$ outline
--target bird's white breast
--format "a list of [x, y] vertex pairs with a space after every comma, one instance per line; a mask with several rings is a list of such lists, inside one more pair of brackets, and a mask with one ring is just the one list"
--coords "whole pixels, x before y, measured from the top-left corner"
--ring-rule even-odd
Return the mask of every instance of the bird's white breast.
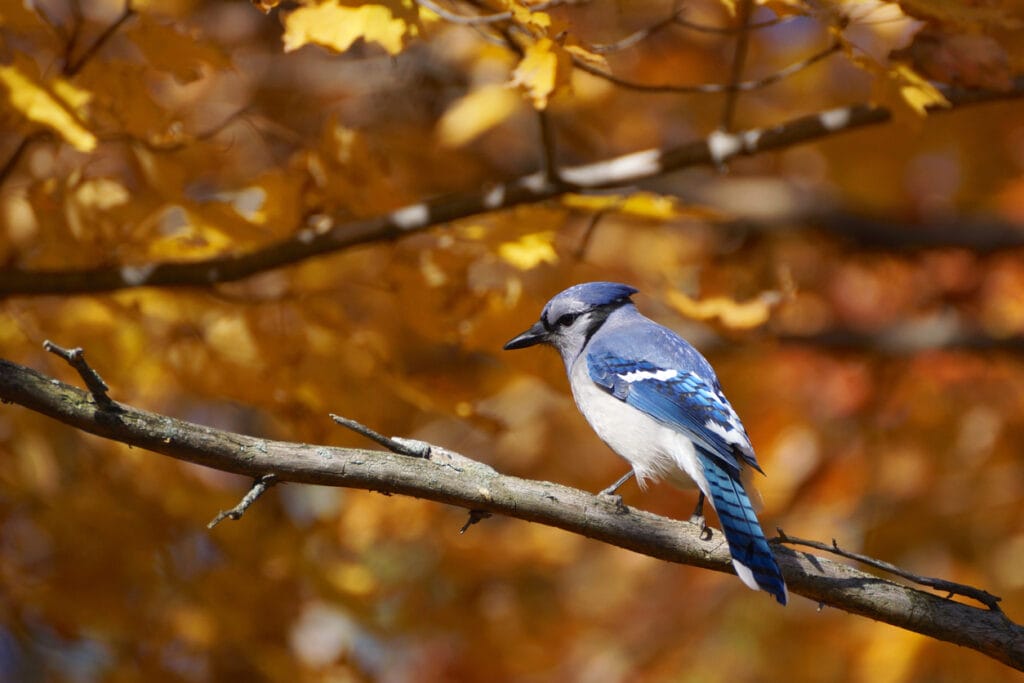
[[577, 406], [600, 438], [619, 455], [631, 464], [641, 488], [647, 480], [665, 479], [679, 487], [690, 488], [697, 484], [702, 490], [706, 490], [702, 467], [697, 459], [693, 443], [685, 434], [663, 424], [604, 390], [590, 378], [585, 358], [580, 357], [573, 365], [570, 375], [570, 383]]

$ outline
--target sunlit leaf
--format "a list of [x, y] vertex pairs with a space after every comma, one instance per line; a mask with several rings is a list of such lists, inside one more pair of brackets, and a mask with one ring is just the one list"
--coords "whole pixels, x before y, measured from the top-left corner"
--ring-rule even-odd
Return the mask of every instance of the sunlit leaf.
[[566, 45], [565, 49], [569, 54], [590, 65], [608, 70], [608, 63], [606, 58], [602, 55], [587, 49], [579, 45]]
[[543, 30], [551, 26], [551, 18], [547, 13], [533, 10], [529, 7], [516, 0], [513, 0], [507, 4], [513, 15], [514, 20], [524, 25]]
[[902, 118], [904, 112], [909, 112], [918, 117], [926, 116], [929, 107], [949, 107], [950, 103], [940, 91], [926, 79], [919, 75], [908, 65], [897, 62], [887, 67], [861, 55], [852, 55], [852, 62], [874, 75], [872, 99], [878, 104], [890, 107], [897, 118]]
[[911, 108], [921, 116], [926, 116], [928, 107], [941, 107], [948, 108], [951, 104], [938, 89], [907, 65], [897, 64], [889, 71], [891, 79], [896, 82], [901, 96]]
[[613, 212], [621, 214], [657, 220], [665, 220], [686, 216], [705, 219], [715, 219], [721, 216], [704, 206], [692, 205], [683, 206], [676, 197], [640, 191], [626, 195], [616, 194], [584, 195], [571, 193], [562, 197], [562, 204], [570, 208], [593, 212]]
[[309, 43], [318, 44], [339, 52], [347, 51], [357, 40], [362, 39], [369, 43], [376, 43], [392, 55], [401, 53], [409, 27], [405, 21], [395, 16], [389, 7], [379, 4], [367, 4], [357, 7], [343, 6], [335, 0], [328, 1], [312, 7], [301, 7], [285, 17], [284, 51], [293, 51]]
[[725, 327], [742, 330], [758, 327], [768, 321], [772, 310], [782, 299], [779, 292], [765, 292], [758, 297], [744, 302], [739, 302], [726, 297], [710, 297], [698, 300], [690, 297], [676, 290], [669, 290], [666, 294], [668, 303], [684, 316], [702, 321], [718, 319]]
[[126, 203], [130, 198], [130, 194], [126, 188], [115, 180], [107, 178], [100, 178], [84, 182], [77, 187], [75, 193], [76, 199], [83, 207], [94, 208], [101, 210], [107, 210]]
[[526, 234], [514, 242], [507, 242], [500, 245], [498, 251], [499, 257], [503, 260], [521, 270], [529, 270], [543, 263], [555, 264], [559, 259], [552, 244], [556, 234], [550, 231]]
[[438, 123], [438, 135], [442, 144], [453, 147], [464, 145], [507, 119], [520, 105], [520, 98], [507, 85], [493, 84], [476, 89], [454, 102], [443, 115]]
[[52, 92], [34, 81], [14, 65], [2, 65], [0, 69], [0, 81], [6, 88], [11, 106], [30, 120], [48, 127], [60, 134], [66, 141], [80, 151], [87, 152], [94, 150], [97, 144], [97, 137], [86, 128], [71, 110], [79, 108], [88, 100], [88, 94], [65, 82]]
[[558, 88], [567, 84], [571, 71], [571, 61], [565, 49], [548, 38], [543, 38], [528, 46], [522, 59], [514, 70], [511, 83], [522, 88], [535, 108], [539, 110], [546, 109], [550, 98]]

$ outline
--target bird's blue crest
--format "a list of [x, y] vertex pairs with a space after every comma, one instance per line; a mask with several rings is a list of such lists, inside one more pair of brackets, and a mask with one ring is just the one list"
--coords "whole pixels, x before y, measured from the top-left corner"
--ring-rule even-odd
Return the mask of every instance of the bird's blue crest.
[[638, 290], [628, 285], [611, 282], [589, 282], [575, 285], [564, 290], [548, 301], [542, 313], [542, 320], [552, 321], [560, 315], [567, 312], [577, 313], [599, 307], [626, 300]]

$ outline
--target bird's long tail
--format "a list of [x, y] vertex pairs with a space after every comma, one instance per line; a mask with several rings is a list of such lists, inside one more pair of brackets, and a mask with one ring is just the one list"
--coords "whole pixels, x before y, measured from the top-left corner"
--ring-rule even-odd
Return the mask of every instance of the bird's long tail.
[[754, 590], [760, 589], [767, 592], [783, 605], [787, 603], [788, 593], [778, 565], [762, 531], [749, 498], [737, 475], [723, 467], [718, 459], [698, 447], [698, 453], [709, 490], [705, 492], [715, 509], [727, 541], [737, 574], [744, 583]]

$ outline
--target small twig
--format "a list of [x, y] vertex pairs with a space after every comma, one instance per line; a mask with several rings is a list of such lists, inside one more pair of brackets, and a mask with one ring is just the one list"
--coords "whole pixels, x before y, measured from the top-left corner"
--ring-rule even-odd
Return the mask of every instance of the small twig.
[[789, 22], [796, 18], [794, 15], [789, 17], [780, 17], [760, 22], [752, 23], [748, 24], [745, 28], [741, 27], [717, 27], [700, 24], [686, 20], [680, 17], [674, 19], [675, 23], [680, 26], [694, 31], [715, 34], [732, 34], [743, 31], [768, 28]]
[[573, 65], [579, 69], [623, 88], [640, 92], [663, 93], [722, 93], [732, 91], [749, 91], [762, 88], [782, 80], [838, 52], [842, 48], [839, 42], [833, 42], [829, 47], [802, 60], [760, 79], [724, 84], [715, 83], [691, 85], [647, 84], [639, 83], [618, 76], [593, 65], [576, 56], [572, 57]]
[[787, 536], [781, 528], [776, 528], [779, 536], [769, 542], [805, 546], [832, 553], [848, 559], [854, 560], [900, 577], [915, 583], [948, 593], [948, 597], [959, 595], [971, 598], [987, 606], [990, 610], [1003, 613], [998, 604], [1001, 598], [978, 588], [942, 579], [918, 575], [881, 560], [840, 548], [836, 540], [832, 540], [831, 546], [822, 542]]
[[599, 222], [608, 212], [609, 210], [602, 209], [594, 212], [590, 218], [577, 247], [575, 250], [574, 255], [577, 260], [583, 260]]
[[490, 512], [483, 510], [474, 509], [469, 511], [468, 519], [464, 525], [460, 528], [460, 534], [464, 534], [470, 527], [479, 522], [492, 516]]
[[337, 423], [383, 446], [392, 452], [406, 456], [430, 459], [430, 447], [423, 442], [387, 437], [356, 421], [334, 414], [329, 415]]
[[677, 0], [670, 15], [646, 27], [640, 29], [612, 43], [589, 45], [591, 51], [601, 54], [605, 54], [630, 48], [654, 35], [664, 29], [676, 23], [682, 13], [681, 2]]
[[65, 349], [46, 339], [43, 343], [44, 349], [62, 358], [78, 372], [97, 404], [103, 409], [116, 409], [116, 404], [107, 394], [109, 387], [102, 378], [85, 360], [83, 348], [79, 347], [71, 349]]
[[469, 527], [493, 515], [485, 510], [469, 510], [469, 519], [467, 519], [465, 524], [463, 524], [461, 529], [459, 529], [459, 533], [465, 533]]
[[126, 21], [136, 14], [130, 0], [126, 3], [122, 14], [99, 35], [83, 52], [77, 59], [66, 63], [63, 70], [64, 75], [68, 77], [76, 75], [85, 65], [121, 27]]
[[207, 529], [212, 529], [225, 519], [239, 520], [245, 512], [268, 488], [277, 482], [277, 478], [275, 474], [266, 474], [254, 480], [253, 486], [236, 506], [226, 511], [220, 511], [207, 525]]
[[736, 36], [734, 51], [729, 80], [730, 88], [725, 94], [725, 100], [720, 129], [726, 132], [731, 132], [734, 126], [735, 115], [740, 91], [735, 86], [741, 81], [747, 57], [749, 44], [750, 32], [747, 28], [750, 22], [751, 14], [751, 0], [741, 0], [738, 7], [737, 27], [742, 29]]
[[550, 117], [548, 115], [547, 111], [541, 110], [537, 111], [540, 132], [541, 146], [543, 161], [543, 171], [546, 181], [550, 183], [559, 183], [561, 180], [556, 159], [556, 145], [554, 132]]
[[3, 183], [13, 171], [22, 157], [31, 145], [34, 142], [44, 137], [47, 133], [43, 131], [37, 131], [23, 137], [16, 146], [11, 154], [0, 169], [0, 183]]
[[675, 25], [694, 31], [722, 35], [728, 35], [776, 26], [789, 20], [793, 17], [778, 18], [756, 23], [748, 23], [744, 26], [718, 27], [704, 25], [689, 21], [683, 18], [685, 10], [682, 2], [677, 1], [672, 11], [668, 16], [613, 42], [588, 45], [588, 50], [601, 54], [606, 54], [629, 49], [669, 27]]
[[452, 12], [429, 0], [415, 0], [416, 4], [436, 14], [449, 23], [464, 25], [477, 25], [493, 23], [510, 20], [514, 14], [510, 11], [501, 12], [487, 15], [479, 15], [471, 16], [463, 15]]

